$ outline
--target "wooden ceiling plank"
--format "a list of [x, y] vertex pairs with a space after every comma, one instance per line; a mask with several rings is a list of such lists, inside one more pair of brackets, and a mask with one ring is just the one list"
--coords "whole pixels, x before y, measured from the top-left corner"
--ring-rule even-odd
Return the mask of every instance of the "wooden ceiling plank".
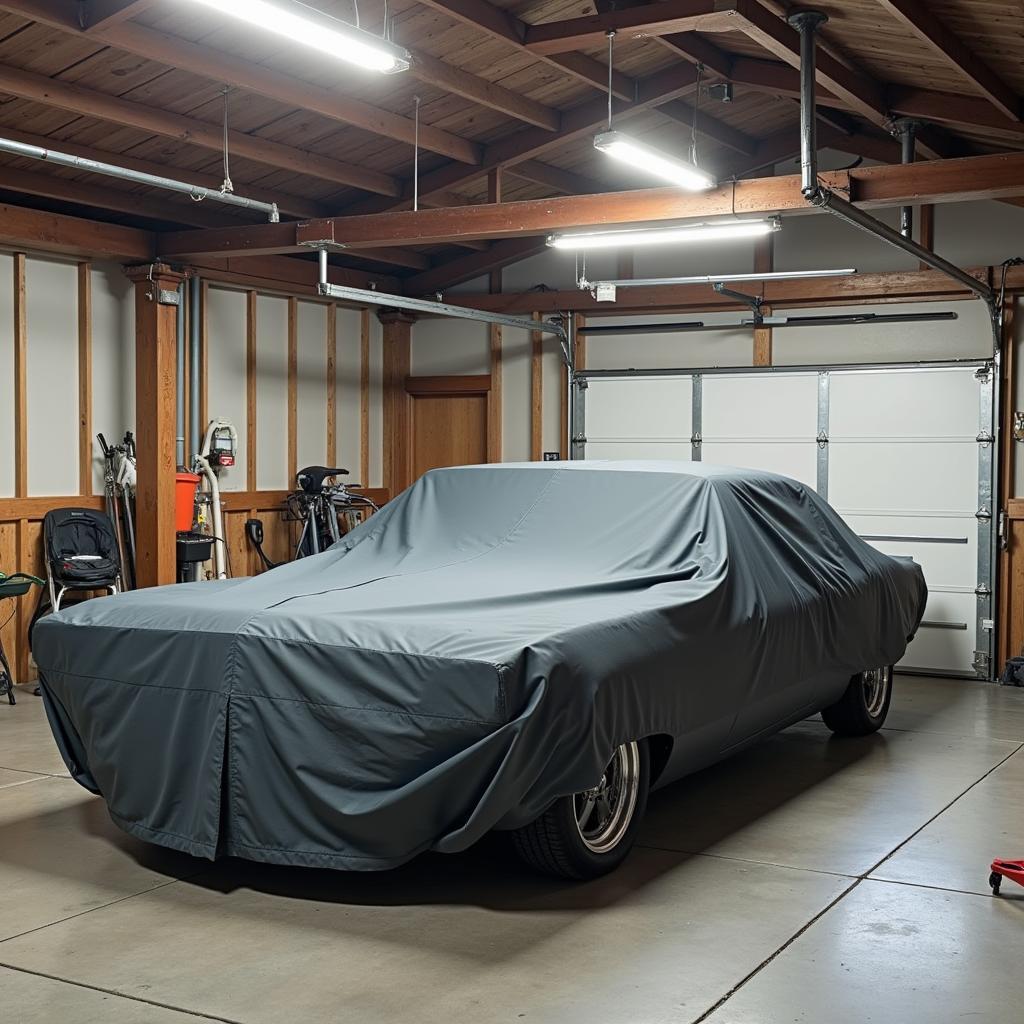
[[499, 271], [505, 267], [546, 250], [545, 240], [534, 238], [517, 238], [496, 242], [484, 253], [471, 253], [456, 257], [421, 273], [409, 277], [402, 283], [403, 293], [412, 296], [430, 295], [441, 292], [458, 284]]
[[[476, 28], [493, 38], [512, 45], [522, 52], [528, 52], [524, 41], [528, 26], [511, 13], [494, 6], [486, 0], [419, 0], [423, 5], [440, 12], [461, 23]], [[607, 66], [583, 54], [531, 55], [600, 90], [607, 89]], [[619, 99], [632, 100], [635, 94], [635, 82], [629, 77], [617, 71], [613, 77], [613, 92]]]
[[[415, 121], [329, 89], [322, 88], [218, 50], [130, 22], [121, 22], [98, 26], [89, 37], [157, 62], [253, 92], [291, 107], [309, 110], [336, 121], [410, 144], [415, 140]], [[54, 0], [1, 0], [0, 8], [72, 34], [83, 35], [70, 10], [73, 5]], [[479, 161], [480, 149], [475, 143], [431, 125], [420, 125], [419, 138], [421, 147], [456, 160], [472, 164]]]
[[955, 67], [1002, 113], [1015, 120], [1021, 120], [1021, 100], [1014, 90], [960, 40], [955, 33], [949, 30], [936, 15], [916, 0], [878, 0], [879, 5], [919, 38], [931, 46], [938, 54]]
[[697, 133], [738, 152], [749, 156], [756, 152], [759, 140], [707, 115], [703, 112], [697, 113], [693, 106], [681, 100], [674, 100], [658, 106], [659, 112], [688, 127], [693, 126], [695, 116]]
[[159, 0], [86, 0], [81, 4], [85, 31], [89, 32], [127, 20], [154, 6]]
[[[178, 169], [173, 166], [137, 158], [129, 154], [99, 149], [72, 141], [37, 135], [0, 125], [0, 137], [97, 161], [112, 164], [150, 174], [183, 180], [206, 188], [219, 189], [222, 184], [222, 178], [185, 168]], [[310, 200], [288, 194], [245, 185], [238, 189], [250, 197], [265, 202], [276, 202], [283, 213], [305, 218], [324, 216], [328, 211], [324, 206]]]
[[728, 31], [735, 12], [730, 11], [720, 12], [716, 0], [662, 0], [658, 2], [560, 21], [527, 26], [524, 42], [531, 53], [548, 56], [601, 45], [610, 31], [621, 39], [638, 39], [696, 30], [709, 31]]
[[[89, 117], [98, 118], [221, 152], [223, 147], [222, 129], [212, 124], [90, 89], [0, 65], [0, 91]], [[401, 195], [401, 184], [390, 176], [237, 131], [231, 131], [228, 136], [231, 152], [267, 165], [382, 194]]]
[[944, 93], [910, 87], [892, 86], [887, 90], [888, 102], [892, 113], [901, 116], [919, 118], [937, 123], [970, 128], [1018, 138], [1024, 135], [1024, 126], [1020, 121], [1006, 116], [995, 109], [987, 99], [960, 94]]
[[703, 65], [713, 76], [728, 80], [731, 76], [733, 57], [711, 42], [692, 32], [659, 36], [658, 40], [664, 47], [694, 63]]
[[[819, 52], [817, 62], [817, 81], [831, 93], [845, 100], [850, 108], [873, 123], [885, 126], [890, 118], [882, 87], [867, 77], [847, 67], [826, 52]], [[734, 26], [744, 32], [747, 36], [794, 68], [800, 68], [800, 37], [798, 32], [775, 14], [754, 0], [729, 0], [727, 7], [738, 15]]]
[[577, 194], [598, 193], [604, 190], [600, 182], [577, 173], [536, 160], [528, 160], [510, 167], [509, 172], [520, 178], [553, 188], [557, 191], [570, 195]]

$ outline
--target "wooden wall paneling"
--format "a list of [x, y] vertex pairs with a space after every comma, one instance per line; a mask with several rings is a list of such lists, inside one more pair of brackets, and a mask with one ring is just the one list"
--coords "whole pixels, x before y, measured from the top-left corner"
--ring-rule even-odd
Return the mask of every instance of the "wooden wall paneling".
[[[30, 594], [18, 600], [16, 618], [18, 640], [12, 664], [18, 682], [26, 682], [30, 679], [29, 666], [29, 648], [27, 638], [28, 627], [34, 607], [32, 603], [34, 595]], [[40, 575], [36, 569], [36, 561], [33, 557], [31, 525], [30, 520], [22, 519], [16, 523], [16, 570]]]
[[[924, 204], [919, 207], [919, 244], [930, 251], [934, 251], [934, 236], [935, 206], [931, 204]], [[919, 265], [919, 269], [923, 271], [929, 269], [928, 265], [922, 262]]]
[[82, 494], [92, 494], [92, 306], [91, 265], [86, 262], [78, 265], [78, 372], [79, 386], [78, 403], [79, 425], [79, 489]]
[[338, 448], [337, 427], [337, 306], [332, 304], [327, 309], [326, 356], [327, 382], [327, 409], [326, 418], [327, 440], [326, 450], [327, 464], [332, 467], [336, 465]]
[[503, 438], [502, 421], [503, 417], [502, 394], [502, 327], [496, 324], [488, 324], [490, 356], [490, 377], [491, 383], [487, 400], [487, 462], [502, 462], [503, 448]]
[[296, 297], [288, 297], [287, 384], [288, 474], [289, 483], [294, 481], [298, 471], [297, 380], [297, 321], [298, 305]]
[[251, 491], [256, 490], [258, 446], [256, 442], [257, 416], [257, 293], [251, 289], [246, 296], [246, 470], [247, 488]]
[[159, 263], [128, 269], [128, 276], [134, 282], [135, 310], [136, 388], [138, 466], [136, 494], [137, 586], [144, 587], [173, 583], [176, 577], [174, 513], [176, 408], [175, 398], [177, 331], [177, 306], [159, 302], [159, 294], [164, 291], [176, 291], [184, 275], [164, 264]]
[[[34, 601], [35, 595], [31, 592], [23, 598], [0, 601], [0, 641], [11, 664], [11, 668], [17, 682], [23, 681], [18, 668], [18, 660], [21, 632], [17, 605], [24, 600]], [[18, 564], [18, 524], [14, 522], [0, 522], [0, 570], [10, 573], [20, 568]]]
[[370, 484], [369, 447], [370, 419], [370, 311], [364, 308], [361, 312], [360, 339], [360, 475], [359, 482], [366, 486]]
[[249, 562], [250, 558], [249, 547], [244, 528], [244, 523], [249, 517], [249, 510], [241, 511], [225, 512], [223, 517], [225, 533], [225, 544], [227, 553], [230, 577], [240, 577], [252, 574]]
[[15, 494], [18, 498], [27, 496], [28, 466], [27, 351], [26, 290], [26, 258], [24, 253], [15, 253], [13, 259], [13, 330], [14, 352], [14, 412]]
[[[538, 330], [530, 333], [531, 345], [530, 388], [530, 458], [534, 461], [540, 461], [542, 457], [543, 429], [543, 333]], [[531, 319], [538, 320], [542, 318], [540, 313], [534, 312]]]

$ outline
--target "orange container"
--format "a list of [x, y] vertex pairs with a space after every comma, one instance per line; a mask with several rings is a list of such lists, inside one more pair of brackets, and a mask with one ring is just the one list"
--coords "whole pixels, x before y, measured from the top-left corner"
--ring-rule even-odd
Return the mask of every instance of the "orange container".
[[175, 526], [176, 532], [190, 531], [193, 527], [194, 507], [197, 488], [201, 480], [200, 476], [186, 472], [177, 472], [176, 477], [175, 502]]

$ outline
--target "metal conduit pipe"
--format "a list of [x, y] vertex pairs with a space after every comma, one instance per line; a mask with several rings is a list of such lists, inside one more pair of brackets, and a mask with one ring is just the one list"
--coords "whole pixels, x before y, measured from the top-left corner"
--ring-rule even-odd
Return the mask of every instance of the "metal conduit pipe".
[[202, 284], [199, 276], [191, 276], [188, 280], [190, 306], [189, 311], [189, 343], [190, 431], [189, 435], [194, 454], [198, 452], [202, 441], [200, 421], [200, 387], [201, 383], [200, 330], [200, 300]]
[[264, 202], [237, 195], [231, 192], [217, 190], [90, 159], [1, 138], [0, 151], [13, 155], [43, 161], [163, 189], [186, 194], [197, 200], [209, 200], [261, 212], [267, 214], [270, 222], [280, 222], [277, 204]]
[[176, 466], [180, 468], [186, 467], [185, 458], [185, 395], [187, 384], [185, 377], [186, 362], [185, 314], [186, 286], [184, 280], [178, 287], [176, 354], [177, 362], [176, 385]]
[[815, 33], [828, 16], [819, 11], [805, 11], [790, 15], [789, 22], [801, 35], [800, 97], [801, 153], [801, 191], [810, 204], [914, 256], [920, 261], [952, 278], [986, 301], [994, 319], [998, 319], [994, 294], [988, 285], [883, 223], [818, 182], [815, 111], [816, 101], [816, 68]]

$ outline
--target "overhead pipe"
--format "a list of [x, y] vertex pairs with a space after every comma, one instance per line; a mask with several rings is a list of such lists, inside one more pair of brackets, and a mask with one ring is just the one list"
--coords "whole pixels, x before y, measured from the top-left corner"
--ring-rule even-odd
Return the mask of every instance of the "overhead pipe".
[[914, 256], [920, 261], [945, 274], [985, 300], [994, 319], [998, 318], [994, 293], [988, 285], [865, 212], [818, 181], [816, 130], [816, 50], [815, 35], [819, 27], [829, 18], [820, 11], [803, 11], [792, 15], [787, 20], [799, 32], [801, 60], [800, 77], [801, 192], [810, 204]]
[[276, 203], [268, 203], [237, 195], [232, 192], [217, 190], [90, 159], [19, 142], [8, 139], [0, 138], [0, 151], [15, 156], [38, 160], [166, 190], [187, 194], [196, 201], [209, 200], [260, 212], [267, 214], [269, 221], [275, 223], [279, 222], [279, 211]]
[[[920, 122], [909, 118], [903, 118], [896, 121], [893, 126], [894, 132], [899, 138], [901, 146], [901, 164], [906, 165], [914, 163], [915, 157], [916, 134]], [[913, 207], [909, 205], [900, 207], [900, 233], [906, 238], [912, 238], [913, 232]]]

